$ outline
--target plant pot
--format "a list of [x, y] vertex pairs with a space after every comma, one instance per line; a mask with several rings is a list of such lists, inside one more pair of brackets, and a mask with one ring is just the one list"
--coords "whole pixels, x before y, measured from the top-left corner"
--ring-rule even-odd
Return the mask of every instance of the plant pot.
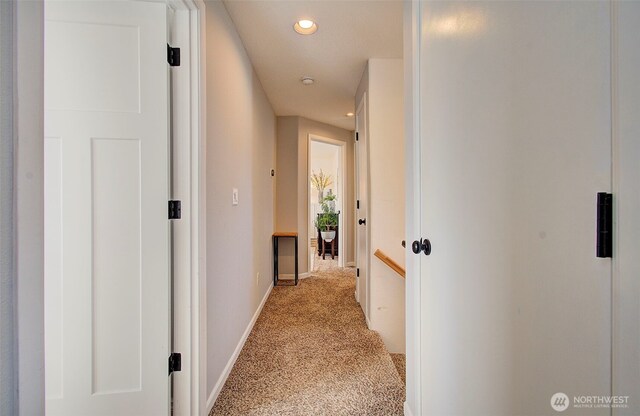
[[332, 230], [330, 231], [321, 231], [321, 235], [323, 240], [327, 242], [331, 242], [335, 237], [336, 231]]

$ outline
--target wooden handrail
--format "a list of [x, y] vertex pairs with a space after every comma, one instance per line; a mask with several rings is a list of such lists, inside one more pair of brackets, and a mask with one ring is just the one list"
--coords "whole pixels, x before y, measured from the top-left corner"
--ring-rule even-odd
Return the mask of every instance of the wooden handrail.
[[405, 269], [378, 249], [377, 249], [374, 254], [377, 257], [384, 263], [399, 274], [405, 279], [406, 275]]

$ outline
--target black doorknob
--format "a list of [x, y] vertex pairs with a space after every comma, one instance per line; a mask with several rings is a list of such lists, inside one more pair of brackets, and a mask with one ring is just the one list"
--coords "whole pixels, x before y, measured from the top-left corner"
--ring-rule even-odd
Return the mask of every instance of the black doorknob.
[[422, 251], [426, 255], [430, 255], [431, 251], [431, 244], [429, 240], [427, 239], [420, 239], [422, 240], [418, 241], [417, 240], [412, 243], [412, 249], [413, 253], [418, 254]]
[[366, 225], [366, 219], [359, 219], [358, 221], [359, 225]]
[[412, 250], [414, 254], [419, 254], [421, 250], [421, 244], [419, 241], [415, 240], [412, 244]]
[[425, 255], [430, 255], [431, 251], [431, 244], [429, 240], [429, 239], [424, 238], [426, 239], [422, 240], [422, 244], [421, 248]]

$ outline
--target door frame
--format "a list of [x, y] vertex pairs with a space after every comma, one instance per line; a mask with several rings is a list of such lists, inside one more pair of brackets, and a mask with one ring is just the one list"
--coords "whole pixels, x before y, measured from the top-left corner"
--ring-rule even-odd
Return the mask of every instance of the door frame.
[[[638, 313], [632, 300], [639, 297], [640, 289], [632, 283], [633, 278], [629, 278], [638, 263], [628, 254], [634, 252], [631, 244], [634, 234], [633, 226], [638, 224], [638, 216], [623, 217], [633, 211], [629, 209], [635, 205], [627, 198], [632, 191], [631, 168], [625, 155], [637, 155], [639, 149], [630, 146], [629, 112], [624, 110], [630, 96], [624, 93], [620, 86], [629, 82], [628, 68], [620, 61], [629, 58], [629, 52], [621, 44], [625, 39], [625, 24], [624, 13], [619, 2], [611, 1], [612, 52], [611, 56], [612, 114], [612, 192], [614, 196], [613, 216], [612, 303], [612, 395], [634, 394], [633, 387], [637, 385], [639, 374], [635, 372], [635, 378], [620, 370], [628, 365], [625, 360], [637, 358], [640, 350], [640, 339], [629, 334], [628, 330]], [[612, 416], [624, 414], [630, 409], [613, 409]], [[634, 316], [624, 315], [631, 310], [636, 312]], [[640, 98], [636, 92], [633, 97], [636, 101]], [[621, 198], [624, 198], [624, 207], [621, 207]], [[629, 352], [636, 351], [635, 356]], [[634, 127], [638, 126], [637, 121]]]
[[[358, 115], [363, 109], [364, 119], [363, 123], [365, 131], [364, 136], [366, 165], [366, 191], [367, 199], [365, 202], [367, 216], [371, 217], [371, 183], [369, 152], [368, 99], [368, 94], [366, 90], [357, 106], [355, 115], [356, 119], [356, 134], [360, 134], [360, 121]], [[364, 261], [367, 266], [365, 279], [367, 284], [365, 296], [366, 304], [363, 310], [368, 328], [371, 328], [370, 316], [371, 270], [371, 233], [369, 224], [365, 228], [365, 234], [366, 245], [365, 249], [366, 257]], [[355, 179], [354, 183], [355, 197], [355, 201], [359, 201], [360, 193], [360, 182], [359, 178], [360, 172], [359, 165], [360, 163], [358, 147], [362, 142], [356, 139], [354, 146], [354, 159]], [[354, 205], [354, 227], [355, 251], [354, 255], [357, 268], [359, 264], [358, 233], [359, 226], [358, 221], [358, 211], [357, 202]], [[356, 297], [359, 304], [362, 294], [358, 279], [356, 277]]]
[[14, 386], [15, 402], [14, 408], [19, 416], [45, 413], [44, 369], [44, 173], [44, 8], [44, 2], [14, 2], [14, 92], [14, 202], [14, 307], [15, 315], [14, 340], [16, 361]]
[[[15, 186], [14, 191], [15, 303], [16, 322], [15, 333], [18, 359], [16, 366], [17, 415], [45, 414], [44, 360], [44, 142], [44, 2], [15, 2], [14, 7], [14, 76], [14, 146]], [[186, 139], [179, 143], [189, 156], [184, 164], [174, 165], [174, 179], [187, 178], [188, 189], [182, 200], [187, 209], [183, 209], [183, 224], [189, 222], [174, 237], [185, 242], [178, 247], [174, 246], [176, 269], [183, 272], [175, 275], [189, 277], [176, 280], [176, 284], [186, 295], [177, 300], [176, 309], [190, 312], [178, 318], [190, 322], [190, 329], [177, 334], [175, 341], [183, 350], [178, 352], [190, 357], [190, 365], [183, 365], [181, 378], [176, 377], [176, 394], [186, 400], [176, 410], [178, 415], [202, 414], [206, 413], [206, 313], [205, 309], [206, 259], [199, 254], [205, 252], [205, 235], [199, 231], [205, 228], [205, 211], [206, 125], [202, 116], [206, 111], [205, 80], [205, 5], [203, 0], [152, 0], [189, 13], [188, 26], [179, 28], [189, 38], [189, 45], [177, 45], [183, 47], [191, 46], [190, 54], [182, 54], [182, 60], [189, 59], [190, 70], [184, 93], [191, 106], [188, 114]]]
[[[182, 354], [182, 371], [173, 375], [174, 415], [204, 414], [206, 409], [206, 309], [201, 305], [206, 305], [206, 257], [199, 254], [206, 252], [206, 235], [199, 230], [205, 229], [206, 198], [204, 197], [206, 164], [206, 123], [202, 114], [206, 114], [206, 97], [205, 93], [206, 61], [205, 37], [205, 5], [203, 0], [166, 0], [167, 6], [178, 12], [189, 14], [186, 19], [175, 19], [176, 31], [183, 44], [170, 45], [181, 48], [182, 63], [190, 71], [179, 78], [173, 78], [172, 82], [179, 81], [172, 86], [179, 97], [174, 96], [171, 104], [173, 121], [182, 127], [178, 130], [174, 130], [172, 160], [172, 198], [182, 199], [183, 217], [173, 224], [173, 339], [174, 351]], [[188, 103], [189, 110], [185, 112], [176, 111], [183, 103]]]
[[420, 90], [420, 60], [422, 13], [422, 2], [413, 0], [404, 2], [404, 59], [405, 155], [405, 181], [406, 191], [405, 228], [406, 246], [405, 255], [406, 277], [405, 291], [406, 359], [406, 400], [404, 404], [404, 414], [409, 416], [422, 414], [420, 369], [421, 339], [421, 292], [420, 269], [423, 256], [416, 256], [409, 249], [412, 240], [420, 240], [421, 218], [421, 164], [420, 157], [421, 153]]
[[[341, 213], [346, 219], [346, 196], [345, 192], [346, 188], [346, 142], [314, 134], [308, 134], [307, 177], [307, 189], [311, 189], [311, 158], [312, 154], [311, 149], [311, 141], [337, 146], [339, 150], [339, 163], [338, 170], [341, 180], [338, 186], [338, 190], [341, 200]], [[338, 236], [339, 245], [338, 248], [338, 267], [345, 267], [344, 254], [344, 248], [346, 243], [344, 239], [345, 237], [345, 221], [342, 221], [343, 225], [339, 227]], [[307, 234], [310, 238], [316, 235], [309, 232], [316, 227], [311, 227], [312, 214], [310, 201], [308, 201], [307, 226]], [[312, 254], [310, 249], [309, 257], [311, 258]], [[315, 250], [312, 255], [315, 256]]]

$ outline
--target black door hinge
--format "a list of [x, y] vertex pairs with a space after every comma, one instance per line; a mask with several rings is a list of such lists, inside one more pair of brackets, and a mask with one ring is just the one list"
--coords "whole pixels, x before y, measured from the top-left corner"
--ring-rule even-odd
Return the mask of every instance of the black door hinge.
[[361, 276], [360, 275], [360, 271], [358, 267], [357, 269], [357, 277]]
[[361, 201], [357, 200], [357, 209], [360, 209], [360, 202]]
[[359, 141], [359, 132], [356, 132], [356, 141]]
[[180, 66], [180, 48], [174, 48], [167, 44], [167, 59], [170, 66]]
[[173, 372], [181, 371], [181, 353], [171, 353], [168, 360], [168, 372], [170, 376]]
[[613, 202], [612, 194], [601, 192], [597, 194], [597, 221], [596, 252], [596, 256], [600, 258], [608, 258], [612, 257], [612, 244], [613, 240], [612, 235], [613, 231], [612, 226]]
[[168, 201], [168, 218], [171, 219], [180, 219], [181, 217], [181, 201], [179, 200], [172, 200]]

